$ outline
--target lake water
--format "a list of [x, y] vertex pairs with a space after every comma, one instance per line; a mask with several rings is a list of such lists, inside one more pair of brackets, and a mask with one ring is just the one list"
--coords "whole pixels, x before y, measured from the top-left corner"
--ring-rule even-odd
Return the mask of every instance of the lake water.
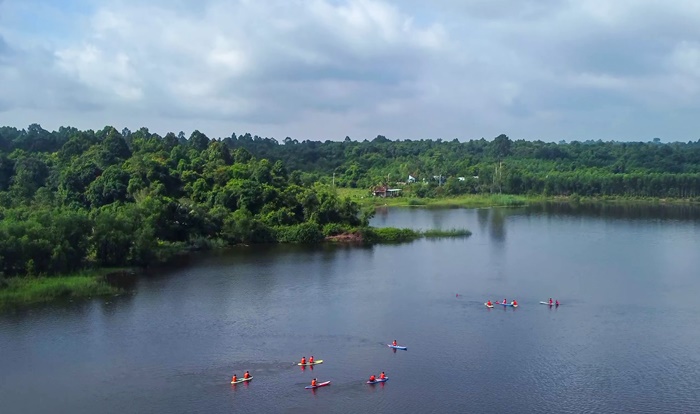
[[[419, 240], [413, 243], [362, 248], [346, 246], [303, 247], [297, 246], [250, 247], [200, 256], [176, 270], [140, 279], [133, 294], [118, 298], [48, 306], [0, 315], [0, 412], [5, 413], [190, 413], [194, 412], [347, 413], [370, 412], [421, 413], [519, 412], [528, 413], [700, 413], [700, 315], [697, 304], [700, 288], [700, 210], [689, 207], [579, 207], [549, 205], [514, 209], [379, 209], [373, 225], [421, 228], [469, 228], [474, 234], [466, 239]], [[326, 361], [314, 369], [302, 370], [292, 363], [309, 354]], [[486, 309], [485, 300], [516, 299], [521, 307]], [[255, 378], [250, 384], [230, 386], [230, 375], [249, 370]], [[365, 385], [368, 376], [384, 371], [391, 380], [382, 385]], [[313, 391], [304, 389], [314, 377], [333, 384]], [[393, 351], [385, 345], [396, 338], [408, 351]], [[538, 304], [551, 297], [563, 302], [558, 309]]]

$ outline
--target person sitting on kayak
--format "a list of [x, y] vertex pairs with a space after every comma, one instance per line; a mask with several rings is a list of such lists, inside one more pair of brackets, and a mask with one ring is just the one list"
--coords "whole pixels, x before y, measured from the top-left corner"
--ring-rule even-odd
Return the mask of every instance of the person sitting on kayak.
[[250, 371], [246, 371], [244, 374], [244, 377], [242, 378], [247, 379], [251, 377], [251, 376], [249, 372]]
[[371, 375], [369, 378], [370, 383], [371, 382], [375, 382], [376, 380], [376, 379], [375, 375]]
[[379, 378], [383, 380], [384, 378], [385, 380], [386, 376], [384, 372], [381, 372], [380, 376]]
[[312, 378], [311, 385], [313, 387], [317, 386], [317, 380], [315, 377], [313, 380]]
[[397, 341], [395, 340], [394, 339], [392, 345], [395, 346], [397, 346]]
[[515, 300], [513, 300], [512, 303], [513, 306], [517, 306], [517, 301]]
[[493, 306], [491, 301], [489, 299], [487, 302], [487, 306]]
[[301, 364], [304, 365], [306, 364], [306, 359], [307, 358], [303, 357], [301, 359]]
[[314, 357], [312, 356], [311, 355], [308, 361], [308, 362], [310, 365], [314, 363]]
[[231, 382], [234, 383], [238, 381], [238, 379], [235, 373], [232, 377], [232, 378]]

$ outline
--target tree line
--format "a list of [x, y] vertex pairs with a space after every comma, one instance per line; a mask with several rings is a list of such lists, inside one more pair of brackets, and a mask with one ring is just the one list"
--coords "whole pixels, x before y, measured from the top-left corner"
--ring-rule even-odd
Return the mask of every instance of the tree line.
[[347, 137], [342, 141], [299, 141], [286, 138], [281, 144], [274, 139], [233, 134], [222, 141], [232, 148], [245, 148], [253, 154], [284, 162], [292, 168], [316, 175], [318, 179], [344, 187], [369, 188], [382, 184], [394, 185], [398, 182], [407, 182], [410, 174], [418, 183], [406, 187], [404, 191], [420, 197], [501, 192], [510, 194], [549, 195], [662, 197], [692, 198], [700, 196], [700, 141], [663, 143], [657, 138], [649, 142], [579, 141], [554, 143], [539, 141], [513, 140], [502, 134], [489, 141], [483, 138], [464, 142], [457, 140], [390, 140], [380, 135], [371, 140], [355, 141]]
[[213, 139], [198, 131], [161, 136], [143, 128], [133, 132], [125, 128], [121, 132], [109, 126], [97, 131], [63, 127], [51, 132], [34, 123], [27, 128], [0, 127], [0, 269], [2, 275], [65, 273], [91, 264], [101, 266], [141, 265], [164, 259], [184, 249], [206, 248], [212, 244], [271, 242], [316, 242], [324, 237], [367, 225], [371, 211], [362, 212], [356, 202], [338, 197], [332, 186], [364, 188], [407, 181], [410, 174], [417, 182], [404, 185], [405, 192], [419, 197], [500, 192], [514, 194], [700, 197], [700, 141], [683, 143], [593, 141], [548, 143], [540, 141], [512, 140], [504, 134], [489, 140], [390, 140], [380, 135], [371, 140], [314, 141], [286, 138], [282, 141], [245, 134]]
[[143, 128], [135, 132], [107, 127], [98, 131], [63, 128], [50, 133], [35, 124], [24, 130], [6, 127], [0, 128], [0, 276], [54, 274], [76, 271], [88, 265], [105, 266], [143, 265], [166, 259], [182, 250], [204, 248], [217, 244], [280, 242], [316, 242], [328, 236], [366, 225], [372, 212], [361, 212], [357, 203], [338, 197], [333, 189], [301, 171], [289, 171], [283, 162], [256, 157], [244, 148], [233, 149], [219, 140], [212, 140], [196, 130], [187, 138], [170, 133], [162, 137]]

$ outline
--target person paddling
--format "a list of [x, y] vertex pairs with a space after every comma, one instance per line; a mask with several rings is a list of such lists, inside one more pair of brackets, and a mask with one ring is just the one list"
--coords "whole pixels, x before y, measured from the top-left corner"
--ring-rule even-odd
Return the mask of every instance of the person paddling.
[[381, 380], [386, 379], [386, 376], [384, 372], [381, 372], [380, 377], [379, 377]]
[[397, 346], [397, 340], [393, 340], [393, 341], [392, 345], [395, 346]]
[[312, 365], [314, 364], [314, 357], [312, 356], [311, 355], [308, 361], [309, 364]]
[[317, 385], [317, 380], [315, 377], [313, 380], [312, 378], [311, 385], [312, 387], [316, 387]]
[[375, 382], [376, 380], [376, 379], [375, 375], [371, 375], [369, 378], [370, 383], [371, 382]]
[[303, 357], [301, 359], [301, 365], [305, 365], [306, 363], [306, 359], [307, 358]]
[[238, 379], [237, 377], [235, 373], [232, 377], [231, 382], [231, 383], [235, 383], [239, 380]]
[[246, 371], [244, 374], [244, 378], [243, 376], [244, 379], [249, 379], [251, 376], [249, 372], [250, 371]]

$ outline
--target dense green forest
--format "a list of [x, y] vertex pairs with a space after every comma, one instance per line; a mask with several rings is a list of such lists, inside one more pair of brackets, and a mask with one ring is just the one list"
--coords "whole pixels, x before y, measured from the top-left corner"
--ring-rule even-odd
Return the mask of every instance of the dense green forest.
[[437, 140], [393, 141], [379, 135], [371, 141], [299, 141], [288, 138], [281, 142], [248, 134], [212, 139], [200, 132], [158, 135], [143, 127], [135, 132], [107, 127], [98, 131], [62, 127], [50, 133], [34, 123], [26, 129], [0, 126], [0, 276], [67, 273], [89, 265], [104, 266], [143, 265], [166, 258], [182, 250], [237, 243], [276, 242], [316, 242], [327, 236], [366, 226], [373, 212], [361, 210], [354, 201], [339, 198], [333, 186], [371, 189], [374, 185], [406, 183], [410, 174], [417, 182], [403, 185], [404, 194], [419, 197], [488, 193], [539, 195], [597, 195], [694, 198], [700, 196], [700, 142], [677, 143], [592, 141], [564, 143], [517, 140], [501, 135], [492, 140], [450, 141]]
[[222, 142], [210, 139], [196, 130], [187, 138], [171, 134], [161, 137], [143, 128], [133, 133], [108, 127], [98, 131], [63, 128], [50, 133], [35, 124], [24, 130], [6, 127], [0, 129], [0, 276], [72, 273], [88, 265], [103, 267], [150, 264], [184, 250], [236, 243], [274, 242], [317, 242], [325, 237], [367, 224], [372, 212], [361, 212], [359, 206], [348, 199], [341, 200], [330, 186], [315, 182], [299, 171], [289, 172], [282, 162], [253, 157], [245, 148], [231, 149]]
[[326, 182], [334, 181], [336, 185], [344, 187], [370, 188], [380, 184], [396, 185], [396, 182], [406, 182], [410, 174], [420, 185], [405, 186], [404, 192], [420, 197], [485, 193], [497, 193], [536, 195], [626, 196], [691, 198], [700, 196], [700, 141], [684, 143], [661, 143], [659, 139], [648, 142], [607, 142], [599, 141], [547, 143], [540, 141], [512, 140], [503, 134], [490, 141], [483, 139], [461, 142], [457, 140], [445, 141], [441, 140], [393, 141], [382, 136], [359, 142], [346, 137], [344, 141], [298, 141], [287, 138], [281, 143], [273, 139], [234, 134], [222, 141], [231, 148], [245, 148], [255, 156], [282, 161], [290, 168], [316, 174]]

